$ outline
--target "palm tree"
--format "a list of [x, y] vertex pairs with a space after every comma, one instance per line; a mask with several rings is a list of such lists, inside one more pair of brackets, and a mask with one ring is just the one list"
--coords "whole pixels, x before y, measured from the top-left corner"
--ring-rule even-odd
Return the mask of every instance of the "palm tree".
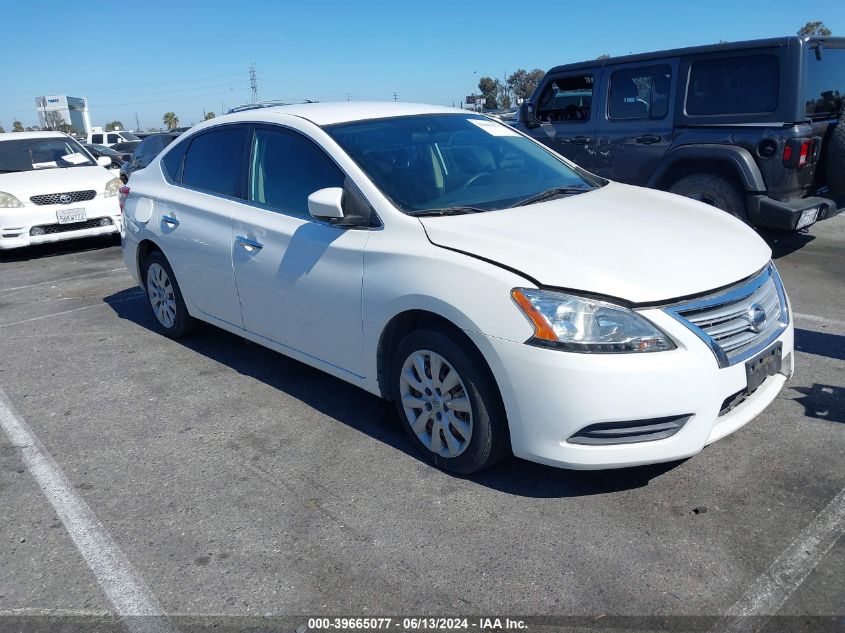
[[215, 116], [216, 116], [214, 112], [207, 112], [205, 115], [205, 120], [209, 120], [215, 118]]
[[24, 127], [23, 125], [20, 121], [16, 120], [14, 121], [13, 122], [13, 132], [24, 132]]
[[168, 130], [172, 130], [178, 127], [179, 123], [179, 119], [174, 112], [166, 112], [163, 116], [163, 122]]

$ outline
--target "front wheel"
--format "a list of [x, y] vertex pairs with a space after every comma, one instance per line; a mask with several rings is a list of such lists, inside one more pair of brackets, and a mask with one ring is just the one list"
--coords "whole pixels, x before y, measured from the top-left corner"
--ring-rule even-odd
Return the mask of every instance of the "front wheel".
[[680, 179], [671, 186], [670, 192], [700, 201], [720, 209], [747, 223], [748, 219], [746, 208], [742, 195], [733, 184], [721, 176], [703, 173], [690, 175]]
[[143, 279], [150, 306], [155, 317], [164, 333], [171, 338], [179, 338], [190, 333], [195, 328], [195, 321], [189, 314], [171, 266], [162, 253], [158, 251], [154, 251], [147, 256], [144, 262], [143, 273]]
[[428, 460], [447, 471], [464, 475], [475, 473], [494, 465], [504, 453], [507, 442], [507, 426], [498, 393], [478, 354], [456, 338], [434, 330], [419, 330], [406, 335], [396, 350], [392, 365], [392, 394], [404, 427], [412, 441]]

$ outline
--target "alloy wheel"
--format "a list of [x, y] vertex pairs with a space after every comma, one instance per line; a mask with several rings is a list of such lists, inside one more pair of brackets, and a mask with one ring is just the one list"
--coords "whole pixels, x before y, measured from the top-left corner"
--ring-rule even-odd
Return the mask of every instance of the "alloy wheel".
[[147, 274], [147, 290], [153, 310], [159, 322], [166, 328], [171, 328], [176, 322], [176, 300], [172, 283], [165, 269], [159, 263], [152, 263], [148, 269]]

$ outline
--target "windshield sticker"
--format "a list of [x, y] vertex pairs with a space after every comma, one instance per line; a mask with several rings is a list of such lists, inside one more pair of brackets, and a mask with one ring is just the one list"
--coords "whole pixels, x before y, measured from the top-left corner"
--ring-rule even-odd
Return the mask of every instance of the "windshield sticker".
[[32, 164], [33, 169], [41, 169], [54, 168], [58, 166], [56, 161], [50, 161], [46, 162], [41, 162]]
[[62, 157], [61, 159], [66, 162], [76, 165], [88, 162], [90, 160], [79, 152], [68, 154]]
[[511, 136], [515, 137], [520, 135], [516, 131], [506, 125], [489, 120], [475, 119], [468, 119], [468, 121], [490, 134], [494, 136]]

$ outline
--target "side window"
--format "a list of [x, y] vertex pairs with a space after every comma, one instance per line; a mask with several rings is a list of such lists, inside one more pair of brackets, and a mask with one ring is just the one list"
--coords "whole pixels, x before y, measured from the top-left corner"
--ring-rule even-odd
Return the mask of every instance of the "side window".
[[582, 122], [590, 120], [593, 94], [594, 80], [593, 74], [585, 74], [554, 79], [546, 87], [540, 97], [537, 108], [537, 113], [541, 121], [548, 122]]
[[642, 68], [617, 70], [611, 75], [608, 105], [608, 115], [610, 119], [660, 119], [665, 117], [668, 111], [671, 80], [671, 68], [668, 64]]
[[696, 61], [691, 65], [686, 99], [686, 112], [690, 115], [748, 114], [773, 112], [777, 109], [779, 90], [779, 60], [775, 55], [764, 54], [732, 57], [722, 57], [706, 60]]
[[310, 194], [320, 189], [330, 187], [343, 187], [344, 175], [322, 149], [301, 134], [293, 131], [264, 129], [258, 128], [255, 133], [252, 156], [252, 165], [249, 192], [249, 200], [282, 212], [304, 218], [310, 218], [307, 199]]
[[186, 153], [181, 180], [182, 184], [205, 191], [233, 197], [241, 197], [242, 160], [245, 147], [247, 129], [242, 126], [224, 126], [193, 137]]
[[110, 143], [118, 143], [122, 141], [122, 140], [119, 135], [115, 134], [108, 134], [107, 137], [107, 142]]
[[144, 140], [137, 146], [133, 152], [133, 157], [136, 163], [140, 167], [145, 167], [150, 162], [149, 149], [150, 151], [149, 144], [150, 144], [148, 140]]
[[166, 176], [173, 182], [181, 182], [181, 169], [184, 157], [186, 153], [187, 147], [191, 141], [187, 140], [177, 144], [162, 158], [161, 163], [162, 168]]
[[94, 144], [102, 144], [103, 142], [103, 134], [93, 134], [92, 137], [92, 141], [90, 141]]

